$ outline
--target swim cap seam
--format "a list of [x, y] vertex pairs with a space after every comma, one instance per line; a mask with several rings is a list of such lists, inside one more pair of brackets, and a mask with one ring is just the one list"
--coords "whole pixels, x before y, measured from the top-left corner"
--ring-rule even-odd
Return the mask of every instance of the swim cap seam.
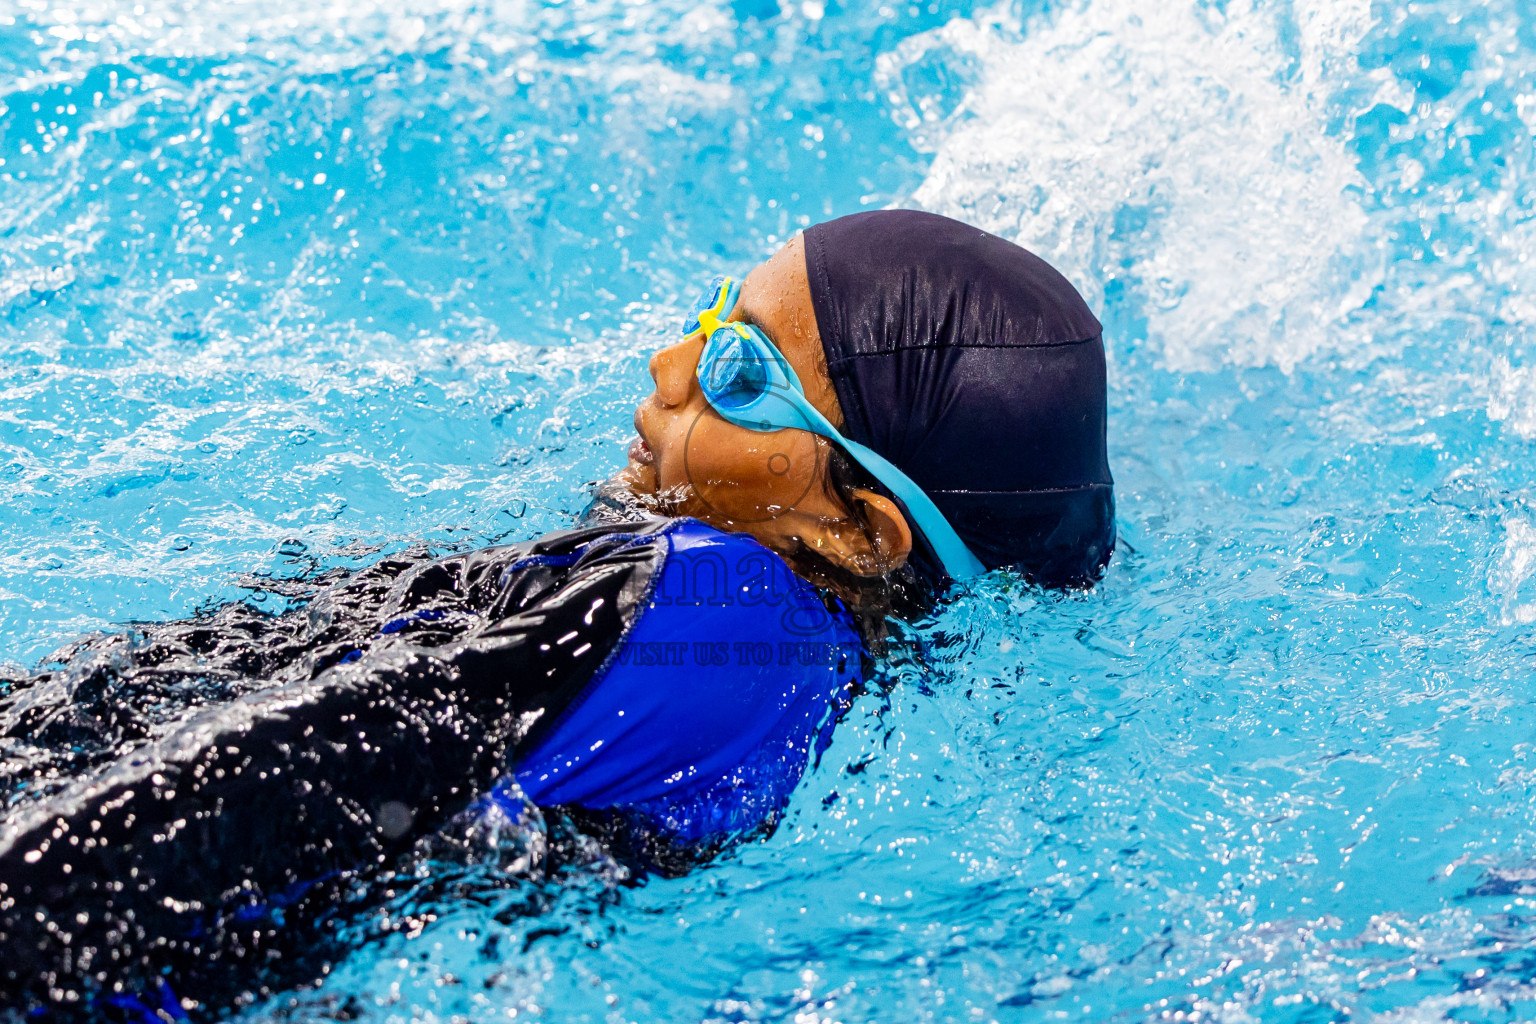
[[1075, 340], [1055, 342], [1007, 343], [977, 343], [966, 345], [963, 350], [957, 350], [950, 346], [940, 343], [915, 343], [880, 349], [876, 351], [846, 353], [838, 357], [837, 362], [859, 358], [874, 358], [904, 351], [941, 350], [950, 351], [971, 351], [983, 349], [1019, 349], [1042, 348], [1062, 348], [1085, 344], [1102, 339], [1102, 334], [1097, 334]]
[[1034, 494], [1061, 494], [1100, 489], [1113, 489], [1113, 481], [1064, 486], [1002, 490], [951, 490], [932, 488], [925, 489], [929, 495], [963, 496], [967, 495], [984, 496], [1000, 496]]

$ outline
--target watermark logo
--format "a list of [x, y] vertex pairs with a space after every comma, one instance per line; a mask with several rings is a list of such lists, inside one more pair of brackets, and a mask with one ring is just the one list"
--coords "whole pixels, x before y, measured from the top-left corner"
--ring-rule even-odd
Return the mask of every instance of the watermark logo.
[[794, 577], [782, 559], [766, 550], [750, 551], [733, 558], [710, 548], [689, 550], [686, 557], [666, 560], [652, 598], [653, 604], [681, 607], [741, 607], [776, 616], [783, 631], [793, 637], [810, 638], [823, 634], [833, 623], [832, 614], [818, 594]]

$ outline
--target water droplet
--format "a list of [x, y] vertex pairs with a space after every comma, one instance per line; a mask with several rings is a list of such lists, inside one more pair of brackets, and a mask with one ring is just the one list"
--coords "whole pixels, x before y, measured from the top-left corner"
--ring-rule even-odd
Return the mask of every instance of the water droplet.
[[380, 806], [376, 821], [381, 831], [390, 839], [395, 839], [405, 834], [410, 828], [414, 820], [414, 811], [400, 801], [387, 801]]
[[303, 555], [307, 550], [307, 545], [301, 540], [297, 538], [288, 538], [281, 542], [277, 550], [279, 554], [290, 557], [295, 557]]

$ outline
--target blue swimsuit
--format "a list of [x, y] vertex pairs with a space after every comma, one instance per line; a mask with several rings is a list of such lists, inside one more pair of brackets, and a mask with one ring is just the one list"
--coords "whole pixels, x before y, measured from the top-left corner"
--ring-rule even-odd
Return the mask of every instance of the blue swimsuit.
[[835, 707], [844, 699], [859, 664], [859, 641], [845, 612], [795, 576], [779, 558], [745, 535], [722, 533], [695, 521], [681, 520], [659, 534], [668, 548], [652, 594], [607, 659], [568, 706], [554, 715], [546, 735], [519, 758], [513, 778], [530, 800], [541, 805], [572, 804], [589, 808], [625, 807], [648, 818], [658, 829], [685, 841], [754, 828], [777, 814], [805, 768], [829, 737]]

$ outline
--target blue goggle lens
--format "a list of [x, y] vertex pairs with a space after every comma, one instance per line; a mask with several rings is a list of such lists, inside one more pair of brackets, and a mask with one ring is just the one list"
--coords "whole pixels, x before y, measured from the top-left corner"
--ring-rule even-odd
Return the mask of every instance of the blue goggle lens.
[[722, 327], [714, 332], [710, 339], [705, 363], [700, 380], [706, 395], [713, 404], [731, 409], [743, 408], [762, 396], [768, 389], [769, 372], [758, 352], [732, 327]]
[[710, 286], [696, 301], [684, 323], [683, 332], [685, 336], [690, 335], [698, 331], [701, 327], [699, 316], [704, 311], [712, 308], [720, 301], [721, 291], [726, 279], [722, 274], [714, 279]]

